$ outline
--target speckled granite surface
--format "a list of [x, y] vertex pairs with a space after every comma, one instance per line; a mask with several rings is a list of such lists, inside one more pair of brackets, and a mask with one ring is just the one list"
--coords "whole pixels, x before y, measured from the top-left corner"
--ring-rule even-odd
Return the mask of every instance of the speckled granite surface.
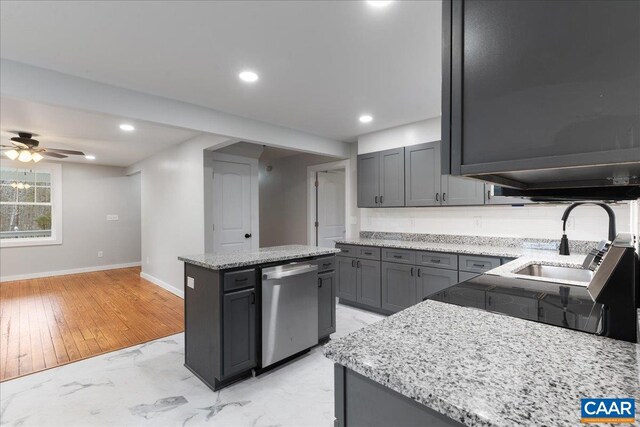
[[334, 254], [340, 251], [338, 249], [299, 245], [287, 245], [281, 246], [262, 248], [255, 251], [244, 251], [216, 254], [204, 254], [178, 257], [179, 260], [210, 269], [217, 270], [262, 264], [273, 262], [291, 260], [302, 258]]
[[[538, 251], [534, 254], [530, 253], [486, 272], [485, 274], [495, 275], [505, 277], [511, 277], [518, 278], [527, 277], [515, 273], [519, 270], [533, 264], [540, 263], [553, 266], [578, 268], [582, 269], [582, 265], [585, 255], [583, 254], [574, 254], [567, 256], [560, 255], [556, 252], [550, 251]], [[542, 277], [536, 277], [536, 280], [554, 283], [558, 283], [582, 286], [587, 286], [589, 282], [583, 282], [559, 279], [553, 279]]]
[[[558, 235], [558, 239], [509, 238], [503, 237], [432, 234], [379, 232], [361, 231], [359, 237], [365, 239], [404, 241], [437, 243], [459, 245], [471, 245], [523, 249], [554, 250], [558, 250], [561, 235]], [[589, 241], [569, 240], [571, 252], [582, 253], [587, 253], [598, 244], [597, 242]]]
[[469, 308], [432, 301], [426, 301], [326, 345], [323, 350], [326, 357], [447, 416], [469, 426], [580, 426], [580, 397], [638, 397], [640, 388], [640, 345], [628, 343]]

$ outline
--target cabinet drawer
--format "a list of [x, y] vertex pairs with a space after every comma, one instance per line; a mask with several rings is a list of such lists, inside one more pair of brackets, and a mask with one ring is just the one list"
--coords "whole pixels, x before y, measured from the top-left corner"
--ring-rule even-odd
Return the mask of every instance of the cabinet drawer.
[[315, 262], [318, 267], [318, 272], [320, 273], [322, 272], [331, 271], [335, 269], [335, 259], [334, 255], [329, 257], [322, 258], [315, 260]]
[[459, 255], [459, 269], [462, 271], [475, 272], [482, 273], [497, 267], [500, 266], [501, 262], [500, 258], [483, 256], [467, 255]]
[[382, 250], [382, 261], [388, 261], [402, 263], [411, 264], [415, 264], [415, 251], [411, 250], [404, 249], [384, 248]]
[[342, 251], [336, 254], [338, 256], [356, 257], [358, 246], [351, 245], [337, 244], [335, 246], [336, 248], [341, 250]]
[[361, 246], [357, 248], [356, 257], [358, 258], [376, 260], [381, 260], [381, 248], [373, 247], [367, 247]]
[[416, 254], [416, 264], [422, 266], [441, 268], [445, 269], [458, 270], [458, 255], [454, 254], [446, 253], [435, 252], [417, 251]]
[[245, 270], [237, 271], [226, 273], [224, 275], [224, 291], [226, 292], [255, 286], [255, 269], [249, 269]]

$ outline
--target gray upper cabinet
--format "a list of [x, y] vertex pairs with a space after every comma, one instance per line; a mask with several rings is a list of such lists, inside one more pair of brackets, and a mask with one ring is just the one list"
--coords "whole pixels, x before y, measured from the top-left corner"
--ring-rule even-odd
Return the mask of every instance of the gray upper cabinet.
[[360, 155], [358, 156], [357, 165], [357, 195], [358, 207], [377, 207], [379, 203], [380, 189], [380, 154], [377, 152]]
[[476, 176], [486, 180], [529, 190], [535, 189], [589, 186], [594, 187], [639, 184], [640, 165], [640, 2], [623, 0], [493, 1], [452, 0], [443, 2], [443, 143], [448, 146], [442, 150], [450, 159], [444, 159], [445, 168], [455, 175]]
[[358, 272], [357, 275], [357, 302], [366, 305], [377, 308], [381, 308], [381, 270], [380, 261], [364, 260], [357, 259], [356, 263]]
[[406, 206], [433, 206], [440, 205], [441, 169], [440, 142], [430, 142], [413, 146], [405, 147], [405, 198]]
[[450, 206], [483, 205], [485, 202], [485, 185], [482, 181], [449, 175], [443, 175], [441, 180], [442, 204]]
[[380, 159], [380, 195], [379, 202], [381, 207], [397, 207], [405, 205], [405, 148], [399, 148], [383, 151], [379, 153]]
[[383, 262], [382, 267], [382, 308], [393, 312], [397, 312], [417, 303], [416, 276], [417, 267], [410, 265], [395, 263]]
[[256, 298], [254, 288], [224, 294], [223, 313], [223, 376], [228, 377], [237, 373], [243, 372], [256, 366]]

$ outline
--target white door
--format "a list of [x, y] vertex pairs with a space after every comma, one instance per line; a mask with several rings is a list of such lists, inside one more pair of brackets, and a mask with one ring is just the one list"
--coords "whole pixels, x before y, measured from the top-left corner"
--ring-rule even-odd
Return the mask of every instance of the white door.
[[219, 161], [213, 161], [213, 246], [214, 252], [226, 252], [251, 249], [251, 166], [247, 164]]
[[336, 239], [344, 239], [346, 234], [345, 215], [345, 175], [344, 171], [330, 171], [326, 172], [318, 172], [317, 203], [317, 246], [334, 248]]

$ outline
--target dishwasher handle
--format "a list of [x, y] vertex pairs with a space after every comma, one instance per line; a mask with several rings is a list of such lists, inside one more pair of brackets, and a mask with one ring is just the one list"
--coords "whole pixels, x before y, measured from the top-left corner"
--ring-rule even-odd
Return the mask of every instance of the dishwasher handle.
[[318, 270], [318, 266], [314, 264], [290, 264], [286, 265], [268, 268], [263, 270], [263, 279], [268, 280], [281, 279], [287, 277], [299, 275], [307, 273]]

